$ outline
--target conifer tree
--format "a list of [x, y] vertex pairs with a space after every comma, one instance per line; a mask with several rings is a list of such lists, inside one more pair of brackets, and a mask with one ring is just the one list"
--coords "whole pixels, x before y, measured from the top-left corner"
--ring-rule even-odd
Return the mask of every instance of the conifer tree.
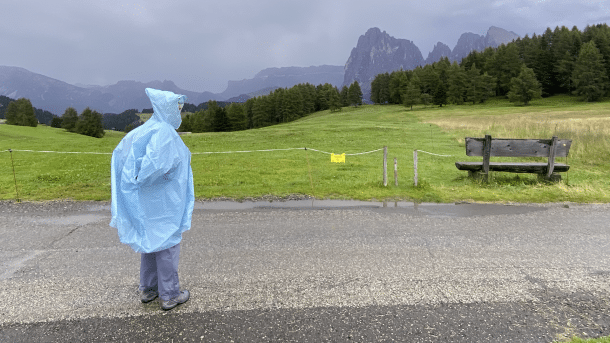
[[433, 100], [435, 105], [438, 105], [442, 108], [443, 104], [447, 104], [447, 92], [446, 87], [444, 82], [439, 82], [435, 91]]
[[433, 96], [427, 93], [423, 93], [420, 95], [420, 99], [421, 103], [427, 106], [432, 103], [433, 100]]
[[449, 86], [447, 90], [447, 98], [448, 102], [459, 105], [463, 104], [465, 99], [465, 95], [467, 87], [466, 74], [465, 70], [458, 65], [455, 61], [451, 66], [448, 72]]
[[328, 97], [328, 90], [325, 86], [321, 85], [319, 85], [316, 89], [316, 105], [315, 107], [317, 111], [321, 111], [325, 110], [329, 108]]
[[88, 106], [82, 113], [77, 122], [76, 127], [76, 131], [77, 133], [97, 138], [102, 138], [105, 134], [102, 121], [102, 116], [98, 111], [91, 110]]
[[360, 87], [358, 81], [355, 81], [349, 86], [348, 93], [349, 104], [357, 107], [358, 105], [362, 105], [362, 92]]
[[225, 132], [230, 130], [230, 126], [228, 118], [225, 109], [217, 106], [210, 114], [211, 116], [211, 124], [213, 132]]
[[53, 116], [52, 122], [51, 123], [51, 127], [56, 128], [61, 128], [62, 126], [62, 119], [61, 117]]
[[11, 125], [18, 125], [19, 110], [16, 101], [12, 101], [8, 104], [7, 109], [5, 115], [6, 120], [6, 124]]
[[340, 111], [341, 111], [342, 108], [339, 94], [335, 87], [330, 90], [330, 93], [329, 108], [331, 112]]
[[402, 104], [402, 96], [406, 91], [409, 81], [407, 76], [407, 72], [401, 70], [393, 72], [390, 76], [388, 89], [389, 91], [389, 95], [388, 102], [394, 104]]
[[373, 103], [377, 104], [381, 104], [380, 97], [380, 75], [382, 74], [378, 74], [373, 80], [371, 83], [371, 94], [370, 99]]
[[598, 101], [606, 92], [608, 78], [604, 66], [603, 56], [597, 48], [594, 40], [587, 43], [583, 44], [578, 57], [575, 63], [572, 78], [575, 90], [574, 93], [586, 101]]
[[479, 98], [481, 103], [485, 102], [488, 98], [494, 96], [495, 92], [496, 79], [485, 72], [484, 74], [479, 76], [479, 81], [480, 85], [479, 92]]
[[466, 101], [471, 102], [473, 105], [481, 101], [481, 96], [480, 87], [481, 89], [480, 80], [480, 71], [476, 68], [476, 64], [472, 64], [471, 68], [467, 72], [466, 98]]
[[342, 107], [346, 107], [349, 106], [349, 96], [348, 98], [349, 89], [348, 87], [344, 85], [341, 90], [340, 95]]
[[231, 130], [238, 131], [247, 129], [247, 119], [246, 115], [244, 111], [244, 105], [236, 103], [231, 103], [227, 108], [227, 115], [231, 124]]
[[6, 123], [10, 125], [28, 126], [35, 127], [38, 125], [38, 120], [35, 113], [34, 109], [29, 99], [23, 98], [18, 99], [18, 100], [10, 102], [8, 106], [5, 114], [6, 118]]
[[439, 74], [432, 65], [427, 65], [422, 68], [417, 68], [416, 71], [420, 80], [420, 86], [423, 94], [434, 94], [437, 88], [439, 83], [441, 82]]
[[489, 71], [489, 75], [496, 78], [500, 95], [506, 95], [509, 91], [511, 87], [511, 81], [513, 77], [517, 77], [520, 73], [523, 62], [520, 58], [518, 47], [514, 44], [509, 44], [507, 45], [501, 45], [491, 59], [487, 60], [485, 67], [485, 69]]
[[76, 125], [78, 121], [78, 115], [77, 111], [73, 108], [72, 107], [68, 107], [62, 116], [62, 128], [63, 128], [70, 132], [76, 132]]
[[403, 104], [407, 107], [409, 107], [412, 111], [413, 105], [420, 103], [420, 97], [421, 93], [418, 83], [417, 76], [413, 76], [413, 77], [407, 86], [406, 91], [402, 98], [403, 100]]
[[528, 105], [531, 100], [541, 98], [542, 91], [540, 83], [536, 79], [534, 71], [523, 64], [519, 76], [511, 79], [510, 90], [508, 94], [509, 101], [523, 104], [524, 105]]
[[211, 131], [211, 128], [207, 127], [205, 118], [206, 114], [207, 111], [203, 110], [201, 110], [192, 114], [189, 119], [190, 132], [197, 133], [207, 132]]

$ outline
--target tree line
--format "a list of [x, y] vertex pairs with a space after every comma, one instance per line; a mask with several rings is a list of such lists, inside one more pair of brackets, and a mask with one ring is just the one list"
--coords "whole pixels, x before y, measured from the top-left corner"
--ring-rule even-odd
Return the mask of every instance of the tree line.
[[137, 126], [140, 118], [137, 114], [139, 110], [133, 109], [127, 110], [119, 114], [108, 113], [102, 114], [89, 108], [86, 109], [79, 115], [75, 109], [71, 107], [66, 110], [63, 116], [58, 116], [50, 112], [33, 107], [30, 100], [26, 98], [22, 98], [15, 100], [4, 96], [0, 96], [0, 119], [6, 119], [6, 124], [11, 125], [27, 126], [36, 127], [39, 123], [58, 128], [63, 128], [70, 132], [82, 134], [100, 138], [104, 136], [104, 129], [123, 131], [129, 125]]
[[[183, 109], [184, 115], [179, 131], [186, 132], [212, 132], [235, 131], [261, 127], [293, 121], [317, 111], [327, 110], [338, 111], [347, 106], [357, 106], [363, 104], [362, 91], [357, 81], [348, 86], [343, 86], [341, 90], [327, 83], [323, 85], [314, 86], [308, 83], [297, 85], [291, 88], [278, 88], [266, 95], [251, 98], [243, 103], [234, 103], [211, 101], [197, 105], [186, 103]], [[142, 124], [135, 109], [126, 110], [120, 114], [102, 114], [87, 107], [80, 115], [70, 106], [61, 117], [49, 113], [46, 124], [53, 127], [66, 129], [68, 131], [96, 137], [104, 137], [104, 129], [120, 130], [128, 132]], [[30, 110], [32, 106], [29, 100], [24, 98], [16, 101], [6, 97], [8, 106], [18, 108], [18, 113], [30, 113], [18, 116], [28, 117], [30, 121], [19, 121], [7, 120], [7, 124], [26, 125], [37, 125], [40, 119], [36, 120], [36, 115], [32, 116]], [[141, 113], [152, 113], [152, 109], [143, 109]], [[5, 98], [0, 98], [0, 106]], [[26, 102], [29, 106], [19, 105]]]
[[59, 117], [54, 118], [51, 126], [63, 128], [69, 132], [72, 132], [97, 138], [102, 138], [105, 133], [102, 121], [102, 116], [99, 112], [92, 110], [88, 107], [79, 115], [75, 109], [71, 107], [68, 107], [60, 119]]
[[482, 103], [492, 96], [504, 96], [514, 103], [525, 104], [536, 98], [562, 94], [575, 95], [585, 101], [598, 101], [610, 92], [610, 29], [605, 23], [588, 27], [582, 32], [576, 28], [556, 27], [554, 31], [549, 28], [541, 35], [526, 36], [496, 48], [488, 48], [482, 51], [473, 51], [459, 63], [450, 63], [446, 57], [432, 64], [406, 71], [402, 70], [377, 75], [371, 85], [371, 101], [378, 103], [403, 104], [408, 107], [421, 103], [441, 106], [447, 104]]
[[51, 114], [51, 118], [47, 118], [46, 111], [42, 111], [35, 109], [32, 105], [30, 100], [26, 98], [22, 98], [15, 100], [7, 98], [9, 101], [3, 114], [6, 120], [6, 124], [11, 125], [37, 127], [39, 123], [39, 118], [37, 118], [37, 112], [42, 113], [45, 118], [50, 120], [50, 126], [55, 127], [62, 127], [68, 131], [99, 138], [104, 137], [104, 129], [102, 123], [102, 117], [100, 113], [87, 108], [79, 115], [74, 108], [69, 107], [61, 118]]
[[206, 108], [193, 113], [187, 113], [183, 118], [179, 131], [184, 132], [212, 132], [235, 131], [257, 128], [293, 121], [317, 111], [330, 110], [331, 112], [338, 111], [347, 106], [357, 106], [362, 104], [362, 91], [357, 81], [348, 86], [343, 86], [341, 90], [327, 83], [315, 86], [308, 83], [296, 85], [290, 88], [278, 88], [267, 95], [251, 98], [243, 103], [230, 103], [220, 104], [215, 101], [209, 101]]
[[[33, 107], [34, 113], [38, 123], [47, 124], [45, 125], [50, 125], [51, 121], [54, 116], [51, 112]], [[0, 119], [5, 119], [6, 112], [11, 102], [15, 102], [15, 100], [5, 96], [0, 96]], [[29, 111], [29, 107], [24, 112], [24, 113]], [[30, 105], [31, 107], [31, 102]], [[19, 109], [19, 104], [18, 107]], [[32, 123], [33, 125], [33, 120]]]

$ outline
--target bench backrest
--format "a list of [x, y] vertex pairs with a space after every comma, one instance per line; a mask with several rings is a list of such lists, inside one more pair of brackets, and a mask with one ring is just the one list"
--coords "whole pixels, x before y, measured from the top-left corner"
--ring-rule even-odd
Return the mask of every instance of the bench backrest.
[[[505, 157], [549, 157], [553, 139], [503, 139], [493, 138], [491, 141], [490, 156]], [[465, 137], [466, 147], [466, 156], [484, 156], [484, 148], [486, 138], [477, 138]], [[557, 139], [555, 149], [555, 157], [567, 157], [571, 146], [572, 141], [567, 139]]]

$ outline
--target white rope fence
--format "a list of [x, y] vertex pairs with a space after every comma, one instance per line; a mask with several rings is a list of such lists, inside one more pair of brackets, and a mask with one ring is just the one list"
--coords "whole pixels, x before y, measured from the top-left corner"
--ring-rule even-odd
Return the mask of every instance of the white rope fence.
[[450, 155], [442, 155], [428, 152], [421, 150], [415, 150], [418, 152], [425, 153], [431, 155], [442, 157], [454, 157], [456, 156]]
[[[233, 151], [207, 152], [196, 152], [190, 153], [193, 155], [220, 154], [244, 153], [263, 152], [281, 151], [298, 150], [309, 150], [331, 155], [332, 153], [311, 148], [304, 147], [302, 148], [295, 148], [275, 149], [255, 150]], [[0, 152], [11, 152], [9, 151], [18, 152], [48, 153], [73, 154], [89, 154], [108, 155], [112, 155], [112, 153], [94, 152], [76, 152], [54, 151], [48, 151], [26, 150], [7, 149]], [[351, 156], [362, 155], [371, 153], [383, 150], [383, 148], [365, 152], [348, 154], [344, 154], [347, 156]]]
[[[353, 156], [367, 154], [383, 150], [383, 148], [379, 148], [381, 149], [378, 149], [366, 152], [357, 153], [349, 154], [345, 154], [345, 156]], [[327, 154], [331, 155], [332, 153], [327, 152], [318, 150], [311, 148], [303, 148], [306, 150], [310, 150]]]
[[3, 150], [2, 152], [24, 152], [45, 153], [50, 153], [71, 154], [89, 154], [108, 155], [112, 155], [112, 153], [94, 152], [71, 152], [51, 151], [45, 151], [25, 150], [21, 150], [9, 149], [7, 150]]
[[305, 148], [288, 148], [286, 149], [274, 149], [258, 150], [238, 151], [233, 151], [213, 152], [200, 152], [190, 153], [193, 155], [214, 154], [221, 154], [242, 153], [263, 152], [279, 151], [298, 150], [302, 150]]
[[[330, 155], [335, 155], [332, 153], [312, 148], [304, 147], [302, 148], [267, 149], [257, 150], [224, 151], [212, 152], [195, 152], [190, 154], [195, 155], [224, 154], [246, 153], [265, 152], [299, 150], [309, 150]], [[44, 153], [71, 154], [82, 154], [105, 155], [112, 155], [112, 153], [98, 152], [83, 152], [49, 151], [23, 150], [18, 150], [8, 149], [0, 151], [1, 152], [21, 152]], [[418, 152], [440, 157], [456, 157], [452, 155], [443, 155], [415, 149], [413, 153], [414, 171], [414, 185], [417, 186], [418, 182]], [[345, 154], [345, 156], [354, 156], [368, 154], [384, 150], [384, 186], [387, 182], [386, 168], [387, 164], [386, 160], [387, 156], [387, 147], [358, 153]], [[395, 180], [396, 178], [396, 160], [395, 158]], [[12, 153], [11, 155], [11, 161], [12, 159]]]

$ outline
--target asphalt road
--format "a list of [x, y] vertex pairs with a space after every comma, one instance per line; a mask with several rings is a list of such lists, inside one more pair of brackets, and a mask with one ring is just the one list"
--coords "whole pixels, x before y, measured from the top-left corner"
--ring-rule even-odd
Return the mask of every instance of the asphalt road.
[[443, 205], [399, 203], [349, 203], [307, 200], [291, 202], [232, 203], [228, 202], [198, 203], [194, 212], [192, 229], [183, 236], [179, 274], [182, 287], [191, 290], [191, 300], [168, 312], [161, 311], [157, 300], [143, 306], [138, 298], [139, 255], [120, 243], [115, 230], [109, 227], [109, 204], [88, 202], [0, 203], [0, 342], [139, 342], [143, 341], [252, 342], [366, 342], [389, 341], [416, 342], [549, 342], [574, 336], [595, 337], [610, 335], [610, 205], [489, 205], [473, 204]]

